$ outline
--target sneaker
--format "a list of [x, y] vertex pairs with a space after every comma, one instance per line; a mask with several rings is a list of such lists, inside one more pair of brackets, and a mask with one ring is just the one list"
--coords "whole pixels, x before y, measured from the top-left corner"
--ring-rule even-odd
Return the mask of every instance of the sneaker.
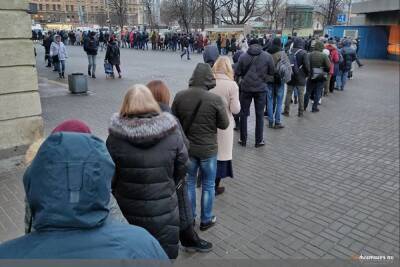
[[219, 186], [221, 187], [216, 187], [215, 190], [215, 194], [216, 196], [219, 195], [223, 194], [225, 191], [225, 187]]
[[280, 129], [285, 128], [283, 127], [285, 126], [280, 123], [275, 123], [274, 129]]
[[88, 76], [91, 76], [91, 72], [92, 71], [88, 70]]
[[96, 78], [95, 74], [92, 74], [91, 78], [92, 77], [94, 80]]
[[206, 223], [200, 223], [200, 229], [201, 231], [205, 231], [212, 227], [216, 224], [216, 216], [213, 216], [211, 220], [212, 221], [210, 221]]
[[238, 144], [244, 147], [246, 147], [246, 142], [241, 140], [238, 140]]
[[313, 113], [321, 111], [318, 109], [319, 108], [312, 110]]
[[264, 140], [260, 142], [255, 144], [255, 146], [256, 148], [260, 147], [265, 146], [265, 144]]
[[298, 113], [298, 117], [303, 117], [304, 116], [303, 113]]
[[289, 112], [285, 111], [281, 113], [283, 116], [289, 117]]
[[298, 104], [298, 98], [296, 96], [294, 99], [294, 104]]
[[270, 121], [268, 127], [271, 128], [273, 128], [273, 123], [271, 122]]

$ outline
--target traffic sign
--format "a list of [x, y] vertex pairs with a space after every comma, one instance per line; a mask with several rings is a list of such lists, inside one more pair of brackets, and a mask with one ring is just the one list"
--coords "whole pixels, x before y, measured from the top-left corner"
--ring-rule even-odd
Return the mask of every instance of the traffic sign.
[[346, 22], [346, 14], [338, 14], [337, 18], [337, 22], [342, 23]]

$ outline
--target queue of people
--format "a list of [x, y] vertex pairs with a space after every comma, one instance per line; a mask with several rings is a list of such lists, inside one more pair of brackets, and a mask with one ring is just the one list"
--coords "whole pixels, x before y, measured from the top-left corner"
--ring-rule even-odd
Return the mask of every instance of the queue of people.
[[[238, 87], [234, 81], [234, 73], [228, 57], [219, 57], [213, 69], [207, 64], [199, 63], [190, 79], [188, 89], [180, 92], [169, 107], [171, 92], [162, 81], [156, 80], [144, 85], [135, 85], [129, 88], [118, 112], [111, 116], [108, 137], [106, 143], [95, 136], [88, 125], [78, 120], [67, 120], [56, 127], [46, 139], [39, 140], [28, 149], [26, 159], [27, 169], [24, 175], [24, 186], [26, 194], [25, 236], [0, 244], [0, 258], [105, 258], [166, 260], [178, 258], [180, 244], [185, 250], [193, 252], [208, 252], [212, 250], [212, 244], [200, 238], [195, 229], [196, 212], [195, 182], [200, 172], [202, 183], [202, 197], [200, 223], [200, 230], [205, 231], [217, 224], [213, 206], [221, 178], [232, 177], [233, 121], [232, 113], [238, 113], [240, 108]], [[188, 97], [193, 101], [187, 102]]]

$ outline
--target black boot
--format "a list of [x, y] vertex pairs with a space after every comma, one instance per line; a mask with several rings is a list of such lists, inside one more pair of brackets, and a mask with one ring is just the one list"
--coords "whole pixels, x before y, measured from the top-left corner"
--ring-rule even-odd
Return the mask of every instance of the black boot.
[[189, 226], [189, 227], [184, 230], [180, 231], [180, 240], [181, 244], [185, 249], [186, 251], [191, 252], [208, 252], [212, 250], [212, 243], [206, 241], [200, 238], [199, 237], [197, 233], [195, 231], [192, 225]]

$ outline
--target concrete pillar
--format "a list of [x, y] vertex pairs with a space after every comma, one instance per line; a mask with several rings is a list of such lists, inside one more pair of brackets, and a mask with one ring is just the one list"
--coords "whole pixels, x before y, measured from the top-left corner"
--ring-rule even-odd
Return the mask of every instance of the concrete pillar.
[[23, 148], [42, 136], [43, 132], [43, 123], [41, 115], [42, 112], [38, 90], [38, 84], [33, 45], [31, 39], [31, 21], [30, 16], [27, 12], [28, 6], [28, 1], [24, 0], [9, 0], [0, 2], [0, 106], [0, 159], [7, 151], [18, 150]]

